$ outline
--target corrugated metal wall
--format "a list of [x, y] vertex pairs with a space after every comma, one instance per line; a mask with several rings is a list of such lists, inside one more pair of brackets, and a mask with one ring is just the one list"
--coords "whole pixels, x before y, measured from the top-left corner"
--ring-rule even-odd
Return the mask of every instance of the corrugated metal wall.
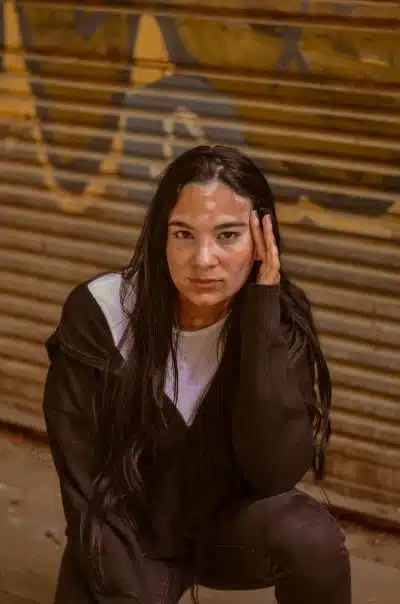
[[57, 321], [63, 300], [74, 284], [101, 270], [121, 266], [131, 255], [156, 174], [177, 152], [206, 141], [233, 144], [251, 155], [267, 173], [279, 201], [279, 212], [285, 244], [284, 265], [312, 299], [334, 379], [334, 434], [330, 453], [328, 486], [341, 493], [398, 507], [400, 503], [400, 377], [399, 372], [400, 322], [400, 197], [400, 3], [377, 1], [286, 0], [280, 12], [271, 0], [202, 0], [202, 9], [193, 1], [162, 1], [150, 11], [148, 2], [122, 3], [83, 3], [3, 0], [1, 5], [0, 148], [0, 418], [41, 427], [40, 409], [43, 380], [47, 365], [42, 343]]

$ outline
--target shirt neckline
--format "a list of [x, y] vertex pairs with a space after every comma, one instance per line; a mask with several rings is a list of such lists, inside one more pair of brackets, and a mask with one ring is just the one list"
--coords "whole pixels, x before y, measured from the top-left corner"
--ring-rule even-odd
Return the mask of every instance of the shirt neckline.
[[214, 331], [220, 326], [225, 323], [230, 313], [230, 311], [224, 315], [217, 321], [205, 327], [199, 328], [200, 329], [185, 330], [174, 327], [173, 328], [175, 334], [177, 333], [186, 337], [193, 337], [197, 335], [206, 335]]

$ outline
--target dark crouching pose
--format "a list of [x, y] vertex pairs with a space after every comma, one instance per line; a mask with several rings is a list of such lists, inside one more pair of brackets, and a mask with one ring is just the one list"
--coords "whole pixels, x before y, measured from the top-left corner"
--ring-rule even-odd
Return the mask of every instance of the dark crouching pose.
[[351, 600], [349, 557], [340, 528], [325, 507], [295, 487], [310, 467], [321, 478], [330, 423], [331, 382], [306, 295], [279, 268], [280, 239], [273, 197], [263, 174], [250, 159], [232, 148], [200, 146], [181, 155], [166, 168], [150, 205], [131, 264], [122, 271], [99, 276], [75, 288], [64, 303], [60, 324], [46, 343], [51, 363], [45, 387], [44, 411], [52, 454], [59, 477], [67, 527], [67, 537], [54, 604], [174, 604], [189, 587], [195, 600], [198, 584], [218, 589], [253, 589], [273, 586], [279, 604], [349, 604]]

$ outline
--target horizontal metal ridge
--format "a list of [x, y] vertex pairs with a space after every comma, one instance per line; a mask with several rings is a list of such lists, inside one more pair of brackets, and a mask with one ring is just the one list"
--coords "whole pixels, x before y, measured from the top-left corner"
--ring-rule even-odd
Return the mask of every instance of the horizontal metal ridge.
[[[131, 248], [122, 248], [116, 250], [105, 244], [102, 248], [101, 262], [99, 264], [99, 249], [97, 243], [82, 242], [64, 237], [34, 233], [29, 234], [23, 233], [15, 239], [15, 246], [11, 249], [8, 242], [12, 241], [13, 229], [0, 227], [3, 245], [1, 265], [6, 272], [20, 265], [22, 271], [34, 272], [36, 266], [39, 274], [59, 281], [60, 266], [65, 279], [76, 272], [89, 276], [106, 269], [113, 270], [127, 264], [131, 254]], [[390, 321], [377, 320], [372, 317], [365, 318], [355, 317], [356, 331], [346, 328], [347, 322], [352, 323], [352, 314], [344, 312], [341, 325], [339, 312], [338, 322], [333, 330], [328, 316], [336, 318], [337, 311], [321, 309], [319, 304], [314, 304], [314, 312], [324, 337], [324, 341], [334, 358], [342, 358], [344, 353], [350, 360], [370, 364], [377, 354], [379, 363], [383, 370], [397, 370], [398, 349], [400, 342], [395, 338], [396, 322], [390, 330]], [[380, 331], [381, 335], [380, 342], [376, 337], [375, 331]]]
[[74, 284], [80, 280], [84, 281], [91, 276], [104, 272], [99, 253], [99, 259], [98, 263], [83, 263], [76, 260], [57, 259], [46, 256], [33, 255], [30, 253], [6, 249], [2, 248], [0, 256], [0, 268], [26, 274], [46, 276], [51, 273], [57, 281], [64, 282], [68, 282]]
[[394, 469], [398, 472], [400, 468], [400, 452], [398, 447], [388, 445], [384, 446], [380, 443], [374, 443], [358, 438], [353, 435], [351, 437], [333, 432], [329, 448], [330, 454], [338, 453], [349, 459], [364, 461], [373, 464], [378, 464], [380, 467]]
[[[41, 307], [48, 305], [48, 308], [55, 308], [59, 311], [67, 295], [71, 289], [70, 285], [66, 283], [55, 283], [51, 277], [26, 275], [20, 274], [10, 271], [4, 269], [0, 269], [0, 277], [2, 285], [2, 294], [21, 297], [28, 303], [42, 305]], [[9, 305], [2, 309], [5, 313], [9, 313]], [[39, 317], [43, 320], [40, 314], [34, 313], [34, 316]]]
[[[269, 173], [268, 180], [272, 186], [283, 185], [295, 188], [306, 188], [311, 191], [336, 194], [348, 197], [362, 197], [366, 201], [375, 201], [378, 196], [380, 200], [395, 204], [398, 200], [398, 193], [384, 190], [374, 187], [343, 185], [324, 180], [318, 181], [298, 177], [281, 175], [277, 173]], [[52, 172], [55, 176], [71, 182], [86, 183], [92, 179], [104, 186], [114, 187], [113, 192], [118, 197], [128, 195], [124, 190], [130, 191], [134, 190], [147, 192], [151, 194], [155, 189], [155, 179], [147, 180], [120, 176], [81, 172], [53, 167]], [[4, 170], [3, 181], [7, 178], [7, 173], [36, 176], [40, 178], [43, 174], [43, 167], [39, 164], [21, 164], [16, 161], [0, 161], [0, 170]], [[166, 160], [161, 162], [150, 157], [135, 157], [135, 164], [148, 166], [150, 162], [155, 164], [160, 163], [160, 171], [165, 166]]]
[[[200, 116], [199, 120], [202, 124], [230, 130], [251, 133], [268, 134], [291, 138], [298, 137], [306, 140], [355, 145], [360, 145], [373, 148], [385, 148], [399, 151], [400, 143], [396, 138], [392, 140], [374, 135], [362, 135], [358, 133], [339, 133], [313, 128], [303, 128], [294, 125], [288, 126], [273, 124], [265, 124], [261, 122], [253, 122], [235, 117], [230, 119], [219, 117]], [[110, 105], [87, 103], [80, 103], [68, 101], [50, 100], [37, 98], [33, 99], [14, 95], [13, 104], [15, 108], [29, 107], [33, 105], [49, 110], [54, 109], [93, 115], [112, 115], [122, 117], [139, 117], [144, 120], [163, 120], [167, 114], [161, 110], [120, 107]], [[13, 108], [10, 104], [9, 95], [2, 92], [0, 96], [0, 106], [5, 107], [0, 110], [0, 114], [12, 115]]]
[[135, 240], [134, 233], [132, 233], [132, 244], [131, 248], [119, 246], [114, 244], [94, 242], [53, 234], [47, 234], [33, 230], [28, 232], [12, 227], [5, 227], [0, 224], [0, 249], [4, 248], [22, 251], [33, 252], [40, 255], [69, 260], [75, 259], [81, 262], [97, 263], [101, 253], [102, 265], [106, 268], [115, 269], [115, 267], [121, 266], [129, 261], [130, 257], [133, 253]]
[[386, 421], [376, 418], [369, 418], [333, 408], [332, 413], [332, 421], [334, 433], [338, 435], [354, 437], [360, 440], [368, 441], [373, 444], [392, 447], [400, 447], [400, 424], [397, 422]]
[[[61, 311], [61, 306], [55, 303], [36, 299], [35, 294], [35, 290], [24, 290], [18, 293], [6, 291], [0, 291], [0, 312], [6, 316], [10, 315], [10, 309], [12, 309], [12, 313], [14, 317], [29, 319], [45, 325], [54, 325], [59, 320]], [[16, 274], [21, 279], [33, 279], [27, 274]], [[67, 284], [67, 289], [69, 292], [72, 288], [71, 284]], [[52, 331], [49, 329], [49, 336]]]
[[331, 358], [329, 354], [325, 353], [335, 386], [345, 387], [350, 389], [354, 388], [358, 390], [362, 390], [365, 393], [370, 393], [392, 399], [394, 402], [399, 400], [400, 394], [400, 378], [396, 375], [391, 374], [389, 380], [387, 375], [382, 373], [380, 368], [365, 367], [353, 364], [350, 365], [346, 359]]
[[375, 346], [379, 347], [381, 345], [388, 347], [396, 351], [399, 358], [399, 371], [400, 369], [400, 324], [395, 320], [386, 320], [378, 319], [373, 316], [360, 316], [356, 311], [346, 310], [339, 310], [332, 305], [331, 309], [322, 308], [317, 304], [313, 304], [314, 315], [317, 323], [325, 333], [333, 336], [337, 336], [343, 334], [348, 339], [355, 343], [358, 341], [365, 344], [371, 343]]
[[[54, 326], [40, 321], [36, 321], [32, 318], [21, 317], [9, 315], [8, 317], [0, 313], [0, 340], [4, 338], [1, 345], [8, 355], [12, 348], [5, 345], [5, 340], [12, 339], [18, 347], [27, 343], [31, 350], [39, 348], [45, 353], [44, 342], [53, 330]], [[7, 323], [7, 317], [9, 320]]]
[[[185, 76], [202, 77], [223, 81], [228, 80], [258, 84], [275, 85], [286, 87], [329, 92], [358, 94], [363, 96], [382, 97], [394, 100], [400, 98], [400, 90], [399, 85], [380, 82], [379, 87], [367, 81], [354, 79], [347, 83], [335, 78], [326, 77], [322, 80], [318, 76], [308, 75], [289, 74], [282, 75], [265, 71], [251, 71], [243, 69], [238, 70], [231, 66], [226, 66], [223, 70], [204, 65], [186, 66], [174, 64], [174, 73]], [[166, 75], [170, 72], [170, 67], [157, 61], [134, 60], [127, 62], [102, 58], [98, 58], [76, 55], [57, 55], [56, 53], [34, 52], [28, 50], [21, 52], [14, 49], [5, 50], [0, 48], [0, 57], [6, 56], [14, 59], [37, 62], [44, 62], [49, 65], [62, 66], [71, 65], [71, 69], [75, 67], [78, 60], [81, 67], [101, 69], [130, 71], [133, 67], [138, 67], [143, 71], [156, 69]]]
[[[112, 186], [123, 189], [125, 187], [131, 190], [154, 191], [154, 184], [149, 180], [145, 180], [130, 178], [126, 178], [122, 177], [117, 174], [111, 175], [99, 174], [88, 172], [58, 168], [53, 168], [53, 173], [55, 176], [71, 182], [84, 183], [93, 178], [104, 186]], [[31, 164], [24, 162], [23, 164], [17, 161], [6, 161], [0, 160], [0, 171], [4, 171], [4, 177], [6, 177], [7, 172], [16, 174], [36, 176], [41, 176], [43, 173], [43, 166], [39, 164]], [[141, 163], [150, 161], [143, 159]]]
[[[147, 205], [135, 203], [133, 199], [123, 202], [114, 199], [85, 195], [73, 199], [74, 207], [64, 205], [60, 201], [58, 192], [21, 183], [8, 184], [0, 181], [0, 217], [15, 220], [20, 228], [29, 229], [33, 223], [45, 228], [59, 232], [58, 220], [62, 222], [63, 228], [77, 237], [85, 238], [89, 229], [91, 239], [121, 242], [121, 238], [130, 235], [127, 225], [115, 222], [115, 211], [122, 203], [130, 205], [129, 212], [134, 214], [133, 223], [129, 229], [142, 225]], [[331, 213], [315, 206], [305, 210], [296, 204], [288, 204], [277, 198], [277, 211], [281, 224], [293, 224], [303, 221], [305, 215], [315, 222], [317, 229], [319, 224], [336, 232], [340, 229], [348, 233], [370, 235], [384, 241], [400, 241], [400, 224], [394, 215], [366, 218], [339, 211], [331, 218]], [[53, 219], [57, 213], [57, 220]]]
[[106, 92], [111, 94], [118, 93], [133, 93], [137, 96], [170, 98], [182, 101], [188, 100], [200, 102], [211, 102], [224, 104], [228, 101], [249, 108], [260, 108], [282, 112], [282, 113], [323, 116], [356, 120], [380, 122], [400, 125], [400, 112], [392, 108], [378, 112], [371, 109], [367, 111], [361, 106], [355, 105], [350, 108], [319, 103], [311, 103], [303, 104], [299, 102], [291, 103], [282, 100], [274, 101], [269, 100], [264, 97], [247, 96], [232, 92], [224, 93], [211, 91], [207, 92], [201, 92], [169, 87], [137, 87], [133, 88], [132, 85], [119, 85], [106, 82], [95, 82], [84, 79], [79, 80], [62, 77], [36, 76], [32, 74], [8, 72], [3, 76], [3, 80], [19, 82], [28, 80], [31, 84], [43, 86], [47, 85], [63, 88], [73, 88], [83, 91]]
[[[345, 158], [320, 154], [268, 149], [255, 146], [236, 144], [235, 147], [253, 158], [295, 163], [301, 165], [321, 167], [357, 172], [362, 171], [385, 176], [400, 177], [400, 168], [394, 163], [387, 163], [356, 159], [351, 157]], [[61, 145], [46, 142], [46, 149], [61, 156], [77, 158], [101, 160], [105, 157], [104, 153], [95, 151], [91, 149], [81, 149], [73, 146]], [[19, 151], [37, 152], [37, 141], [19, 138], [19, 134], [13, 134], [0, 141], [0, 149], [3, 148], [6, 153]], [[142, 164], [147, 165], [150, 161], [155, 165], [159, 164], [160, 172], [165, 164], [165, 159], [162, 155], [160, 150], [160, 156], [142, 157], [127, 153], [121, 152], [120, 161], [129, 167]], [[163, 145], [165, 141], [162, 136], [150, 135], [143, 135], [139, 133], [127, 135], [126, 140], [138, 142], [148, 142]], [[193, 147], [193, 140], [174, 137], [174, 146], [181, 147], [182, 152]], [[42, 124], [42, 130], [52, 134], [58, 130]], [[58, 131], [73, 134], [74, 128], [66, 126]], [[100, 132], [95, 134], [95, 128], [92, 128], [93, 136], [99, 138], [103, 136]], [[79, 136], [82, 131], [79, 126], [75, 130]], [[110, 130], [108, 136], [103, 138], [113, 138]], [[3, 122], [0, 118], [0, 127]]]
[[[349, 29], [353, 31], [388, 33], [396, 32], [396, 25], [392, 19], [388, 19], [383, 16], [372, 19], [361, 18], [356, 20], [342, 15], [330, 16], [326, 17], [322, 15], [315, 16], [309, 13], [304, 14], [290, 15], [282, 13], [278, 15], [276, 11], [253, 11], [246, 9], [238, 9], [234, 10], [216, 6], [211, 10], [198, 5], [194, 7], [189, 5], [183, 6], [179, 5], [171, 6], [152, 2], [145, 8], [157, 16], [176, 17], [185, 17], [194, 20], [213, 20], [218, 19], [228, 22], [238, 23], [247, 22], [260, 25], [273, 25], [282, 26], [340, 30]], [[113, 6], [99, 2], [94, 4], [85, 2], [85, 12], [101, 12], [106, 14], [113, 13], [130, 15], [143, 13], [143, 6], [126, 2]], [[39, 9], [54, 10], [82, 10], [82, 4], [65, 0], [46, 0], [23, 0], [23, 4]]]
[[1, 386], [3, 386], [3, 374], [4, 376], [4, 381], [10, 380], [11, 384], [14, 382], [14, 393], [16, 390], [16, 384], [23, 382], [27, 384], [33, 383], [34, 384], [43, 387], [45, 377], [47, 372], [45, 366], [35, 366], [26, 361], [9, 358], [0, 351], [0, 364], [2, 368], [2, 375]]
[[378, 268], [370, 266], [360, 266], [356, 265], [352, 262], [347, 263], [343, 260], [331, 259], [323, 259], [317, 256], [305, 255], [304, 252], [301, 256], [291, 252], [286, 252], [284, 258], [284, 266], [287, 266], [292, 274], [301, 276], [304, 280], [308, 278], [313, 279], [315, 275], [321, 275], [324, 282], [338, 282], [346, 285], [354, 291], [359, 287], [367, 293], [369, 291], [373, 292], [378, 290], [382, 290], [395, 297], [400, 291], [400, 282], [399, 271], [388, 267], [382, 268]]
[[318, 256], [319, 258], [336, 259], [356, 263], [361, 266], [365, 265], [379, 267], [389, 267], [400, 270], [400, 248], [397, 244], [383, 241], [360, 233], [351, 235], [341, 232], [333, 232], [326, 229], [318, 228], [302, 225], [293, 225], [283, 224], [281, 230], [284, 252], [289, 252], [301, 254]]
[[[54, 193], [47, 191], [37, 193], [29, 187], [19, 187], [19, 193], [24, 203], [19, 207], [13, 205], [6, 205], [1, 193], [10, 194], [10, 187], [2, 187], [0, 182], [0, 198], [3, 202], [0, 206], [0, 223], [17, 225], [19, 230], [26, 231], [37, 229], [42, 232], [65, 234], [80, 240], [98, 242], [108, 242], [113, 245], [133, 245], [138, 236], [139, 229], [125, 223], [112, 223], [95, 215], [88, 216], [80, 214], [72, 214], [60, 211], [56, 204]], [[110, 212], [113, 204], [108, 202]]]
[[395, 348], [372, 341], [367, 342], [350, 338], [345, 334], [337, 334], [333, 335], [325, 333], [323, 322], [320, 326], [322, 331], [323, 345], [326, 354], [330, 359], [348, 363], [352, 366], [381, 371], [386, 377], [389, 382], [392, 378], [399, 381], [399, 359], [400, 355], [399, 348]]
[[379, 418], [390, 423], [398, 423], [400, 418], [399, 413], [400, 407], [399, 402], [386, 397], [381, 393], [375, 394], [367, 393], [335, 384], [334, 389], [334, 407], [339, 410], [345, 410], [349, 413], [358, 414], [363, 417], [375, 418]]
[[[40, 223], [28, 223], [30, 227], [28, 232], [19, 225], [15, 226], [13, 218], [16, 214], [12, 210], [9, 222], [1, 218], [2, 214], [0, 212], [0, 247], [11, 248], [14, 240], [16, 248], [21, 247], [40, 253], [63, 254], [64, 247], [66, 258], [71, 254], [75, 255], [79, 258], [86, 254], [96, 260], [98, 253], [99, 241], [90, 239], [91, 229], [97, 227], [97, 221], [87, 221], [87, 236], [83, 241], [80, 236], [71, 239], [67, 226], [66, 231], [47, 233], [40, 227]], [[283, 255], [284, 261], [297, 257], [299, 262], [293, 263], [293, 268], [312, 263], [321, 269], [321, 275], [327, 275], [330, 268], [341, 271], [346, 274], [347, 270], [352, 275], [356, 269], [359, 273], [365, 272], [365, 281], [373, 284], [375, 279], [378, 283], [381, 278], [387, 280], [398, 278], [400, 287], [400, 279], [398, 271], [395, 267], [385, 265], [376, 267], [367, 264], [363, 265], [359, 263], [354, 267], [355, 261], [350, 257], [333, 258], [329, 257], [322, 257], [311, 248], [310, 253], [304, 252], [300, 255], [294, 251], [285, 251]], [[104, 247], [104, 257], [108, 254], [118, 259], [132, 249], [140, 233], [140, 228], [126, 227], [121, 223], [119, 245], [111, 237], [111, 241], [101, 238], [101, 242]], [[63, 215], [53, 214], [53, 221], [63, 221]], [[325, 307], [326, 313], [329, 313], [329, 308]], [[329, 306], [329, 297], [327, 297], [327, 306]], [[334, 284], [329, 279], [328, 284]], [[41, 214], [40, 207], [37, 211]], [[359, 320], [354, 316], [355, 321]]]
[[319, 280], [312, 278], [307, 279], [299, 272], [290, 271], [290, 275], [294, 280], [308, 295], [313, 305], [317, 306], [321, 309], [325, 309], [329, 310], [340, 309], [344, 312], [356, 313], [362, 318], [368, 318], [372, 315], [377, 320], [381, 319], [386, 320], [400, 322], [400, 306], [398, 303], [398, 297], [385, 292], [376, 292], [366, 291], [362, 288], [352, 289], [345, 285], [321, 280], [321, 274]]
[[2, 414], [4, 402], [7, 406], [10, 399], [11, 407], [12, 407], [15, 400], [19, 401], [19, 406], [22, 410], [28, 406], [35, 410], [38, 414], [42, 415], [40, 404], [43, 396], [43, 385], [39, 385], [34, 383], [20, 380], [18, 382], [13, 378], [3, 380], [3, 376], [0, 385], [0, 413], [3, 420], [4, 414]]

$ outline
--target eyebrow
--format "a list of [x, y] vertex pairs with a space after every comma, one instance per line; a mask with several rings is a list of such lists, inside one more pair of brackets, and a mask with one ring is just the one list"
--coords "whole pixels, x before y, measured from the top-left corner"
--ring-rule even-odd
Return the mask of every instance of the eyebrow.
[[[235, 228], [248, 226], [248, 224], [244, 222], [240, 221], [231, 221], [227, 222], [221, 223], [216, 226], [216, 230], [217, 229]], [[173, 220], [169, 222], [169, 226], [177, 226], [189, 229], [193, 229], [193, 226], [183, 221], [179, 220]]]

